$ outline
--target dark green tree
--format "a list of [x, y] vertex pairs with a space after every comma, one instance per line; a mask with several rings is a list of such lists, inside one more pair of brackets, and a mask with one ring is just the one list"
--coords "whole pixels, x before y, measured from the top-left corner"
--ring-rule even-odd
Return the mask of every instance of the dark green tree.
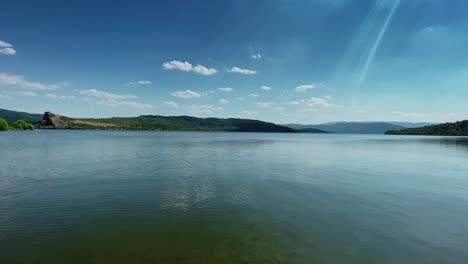
[[28, 123], [23, 120], [19, 120], [12, 124], [12, 126], [13, 128], [19, 130], [32, 130], [34, 129], [33, 125]]

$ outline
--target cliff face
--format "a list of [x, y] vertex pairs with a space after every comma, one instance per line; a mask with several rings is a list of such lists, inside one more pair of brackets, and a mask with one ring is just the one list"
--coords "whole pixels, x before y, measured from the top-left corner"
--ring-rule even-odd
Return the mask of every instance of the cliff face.
[[62, 120], [61, 120], [60, 116], [51, 112], [45, 112], [43, 118], [41, 122], [41, 125], [46, 127], [61, 128], [65, 127], [66, 125], [66, 123]]

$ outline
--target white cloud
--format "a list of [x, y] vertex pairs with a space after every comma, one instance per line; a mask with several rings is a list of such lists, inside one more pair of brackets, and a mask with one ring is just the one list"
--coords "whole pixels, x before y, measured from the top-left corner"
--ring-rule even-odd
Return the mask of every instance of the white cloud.
[[228, 104], [229, 102], [230, 101], [225, 99], [221, 99], [218, 101], [222, 104]]
[[224, 109], [220, 107], [217, 107], [213, 105], [193, 105], [188, 107], [189, 108], [189, 112], [199, 114], [210, 114], [217, 111], [223, 111]]
[[152, 108], [152, 105], [148, 104], [141, 103], [130, 101], [122, 101], [113, 99], [109, 99], [102, 102], [100, 103], [105, 105], [114, 107], [115, 106], [122, 106], [135, 108], [140, 109], [147, 109]]
[[10, 43], [3, 41], [0, 40], [0, 54], [9, 55], [13, 55], [17, 52], [11, 47], [14, 47]]
[[45, 84], [37, 82], [33, 82], [27, 81], [23, 76], [8, 74], [10, 73], [0, 73], [0, 85], [3, 86], [15, 86], [23, 89], [40, 90], [53, 90], [61, 88], [64, 85], [56, 84]]
[[262, 55], [260, 54], [254, 54], [250, 56], [252, 57], [250, 58], [256, 59], [254, 60], [258, 60], [262, 58]]
[[216, 69], [212, 68], [208, 68], [201, 65], [198, 65], [193, 68], [194, 73], [195, 72], [204, 75], [212, 75], [217, 73], [218, 71]]
[[175, 70], [188, 71], [186, 72], [192, 71], [193, 67], [189, 62], [185, 62], [175, 61], [176, 60], [168, 62], [163, 63], [163, 68], [167, 70]]
[[8, 55], [12, 55], [16, 54], [16, 50], [15, 50], [12, 48], [1, 48], [0, 50], [0, 54]]
[[218, 90], [225, 92], [229, 92], [233, 91], [233, 88], [227, 87], [223, 87], [225, 88], [218, 88]]
[[129, 82], [125, 85], [128, 86], [132, 86], [147, 85], [152, 84], [152, 82], [150, 81], [146, 81], [142, 80], [140, 81], [133, 82]]
[[259, 108], [269, 108], [273, 106], [273, 102], [257, 102], [256, 105]]
[[331, 103], [327, 102], [326, 100], [322, 98], [317, 98], [313, 97], [308, 100], [307, 101], [307, 105], [310, 106], [322, 106], [327, 107], [331, 106]]
[[27, 97], [35, 97], [39, 95], [33, 92], [27, 91], [20, 91], [22, 92], [18, 92], [17, 95]]
[[177, 61], [172, 61], [163, 63], [163, 69], [168, 70], [179, 70], [188, 72], [192, 71], [203, 75], [211, 75], [215, 74], [219, 71], [213, 68], [208, 68], [202, 65], [198, 65], [194, 67], [189, 62], [185, 62]]
[[310, 89], [313, 89], [319, 87], [315, 84], [310, 84], [306, 85], [301, 85], [296, 87], [295, 90], [298, 92], [305, 92]]
[[287, 102], [292, 105], [298, 105], [302, 103], [299, 101], [289, 101], [291, 102]]
[[1, 41], [0, 39], [0, 48], [7, 48], [12, 47], [12, 44], [8, 43], [9, 42]]
[[205, 94], [201, 93], [200, 93], [189, 90], [184, 90], [186, 91], [182, 91], [172, 92], [171, 94], [172, 96], [184, 99], [200, 98], [201, 97]]
[[256, 94], [250, 94], [247, 96], [252, 97], [257, 97], [260, 95]]
[[236, 73], [250, 75], [256, 74], [256, 71], [251, 70], [243, 69], [236, 67], [231, 67], [233, 68], [226, 70], [231, 73]]
[[168, 107], [173, 108], [179, 108], [179, 106], [176, 102], [172, 101], [165, 101], [163, 104]]
[[79, 94], [91, 96], [108, 99], [109, 100], [121, 100], [138, 98], [138, 96], [134, 95], [126, 95], [114, 94], [103, 91], [101, 91], [94, 89], [91, 89], [87, 90], [81, 90]]
[[268, 91], [272, 89], [271, 87], [265, 86], [261, 86], [260, 89], [263, 90]]

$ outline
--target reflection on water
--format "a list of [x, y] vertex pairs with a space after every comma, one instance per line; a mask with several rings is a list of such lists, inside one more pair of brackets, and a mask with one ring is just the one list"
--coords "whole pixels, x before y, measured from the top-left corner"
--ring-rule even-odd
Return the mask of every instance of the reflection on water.
[[365, 135], [324, 135], [302, 134], [116, 132], [96, 131], [35, 131], [33, 132], [0, 134], [0, 259], [1, 263], [464, 263], [468, 256], [468, 230], [465, 223], [468, 218], [468, 140], [464, 138], [387, 136]]

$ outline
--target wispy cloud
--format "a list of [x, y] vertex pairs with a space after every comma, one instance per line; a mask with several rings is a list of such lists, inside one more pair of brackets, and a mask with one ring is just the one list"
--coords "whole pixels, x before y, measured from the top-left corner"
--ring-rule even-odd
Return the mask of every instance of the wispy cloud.
[[187, 62], [183, 62], [175, 60], [163, 63], [163, 69], [168, 70], [177, 70], [189, 72], [193, 71], [193, 72], [204, 75], [212, 75], [217, 73], [219, 71], [214, 68], [208, 68], [202, 65], [198, 65], [194, 67], [191, 63]]
[[54, 99], [66, 99], [70, 100], [75, 99], [75, 96], [67, 96], [59, 95], [51, 93], [47, 93], [46, 96], [46, 97]]
[[399, 115], [403, 117], [416, 118], [423, 118], [427, 116], [426, 114], [414, 112], [407, 112], [397, 111], [393, 111], [392, 114]]
[[252, 54], [251, 57], [252, 59], [259, 60], [263, 57], [262, 56], [261, 54]]
[[296, 87], [295, 90], [298, 92], [306, 92], [308, 90], [313, 89], [318, 87], [318, 85], [316, 84], [307, 84], [305, 85], [301, 85]]
[[274, 110], [283, 111], [285, 110], [285, 107], [279, 106], [274, 108], [276, 109]]
[[27, 97], [35, 97], [39, 95], [33, 92], [27, 91], [21, 91], [15, 94], [18, 94], [16, 95]]
[[18, 75], [14, 75], [7, 73], [0, 73], [0, 85], [3, 86], [7, 86], [18, 87], [23, 89], [40, 90], [55, 90], [60, 88], [64, 86], [64, 84], [45, 84], [38, 82], [32, 82], [25, 79], [25, 77]]
[[295, 111], [298, 112], [303, 113], [310, 112], [317, 112], [318, 110], [314, 108], [306, 108], [304, 109], [299, 109]]
[[222, 104], [228, 104], [230, 101], [226, 99], [221, 99], [218, 101]]
[[247, 95], [250, 97], [257, 97], [260, 95], [256, 94], [252, 94], [254, 93]]
[[142, 80], [140, 81], [133, 82], [129, 82], [125, 85], [128, 86], [133, 86], [148, 85], [153, 83], [150, 81], [146, 81]]
[[256, 107], [261, 108], [270, 108], [272, 107], [274, 103], [272, 102], [257, 102], [256, 105]]
[[288, 104], [294, 105], [298, 105], [301, 104], [301, 101], [289, 101]]
[[272, 89], [271, 87], [267, 86], [261, 86], [260, 89], [266, 91], [268, 91]]
[[113, 99], [109, 99], [102, 102], [100, 103], [109, 106], [120, 106], [136, 108], [141, 109], [147, 109], [152, 108], [152, 105], [148, 104], [135, 102], [131, 101], [122, 101]]
[[179, 108], [179, 106], [176, 102], [172, 101], [166, 101], [163, 103], [166, 107], [175, 108]]
[[332, 105], [332, 104], [327, 101], [323, 98], [319, 98], [313, 97], [307, 100], [307, 105], [310, 106], [319, 106], [328, 107]]
[[230, 115], [229, 117], [234, 118], [244, 118], [248, 119], [253, 117], [254, 116], [258, 115], [258, 112], [247, 110], [243, 110], [238, 114], [234, 115]]
[[256, 71], [252, 70], [244, 69], [242, 69], [238, 67], [231, 67], [233, 68], [226, 70], [231, 73], [236, 73], [248, 75], [252, 75], [256, 74]]
[[14, 50], [12, 44], [8, 43], [9, 42], [1, 41], [0, 39], [0, 54], [7, 55], [12, 55], [16, 54], [16, 50]]
[[171, 94], [172, 96], [180, 98], [185, 99], [199, 98], [203, 96], [205, 94], [189, 90], [184, 90], [186, 91], [180, 91], [172, 92]]
[[129, 107], [141, 109], [145, 109], [152, 108], [152, 105], [148, 104], [131, 101], [127, 101], [127, 99], [135, 99], [139, 97], [135, 95], [115, 94], [107, 92], [94, 89], [90, 89], [88, 90], [80, 90], [80, 94], [105, 99], [98, 103], [100, 104], [113, 107], [120, 106]]
[[139, 97], [135, 95], [115, 94], [111, 93], [94, 89], [90, 89], [88, 90], [82, 90], [81, 89], [80, 94], [84, 95], [91, 96], [108, 99], [117, 100], [121, 100], [138, 98]]
[[233, 91], [233, 88], [227, 87], [223, 87], [225, 88], [219, 88], [217, 89], [223, 92], [229, 92]]
[[190, 113], [201, 114], [210, 114], [219, 111], [223, 111], [224, 109], [220, 107], [217, 107], [213, 105], [193, 105], [188, 107]]

